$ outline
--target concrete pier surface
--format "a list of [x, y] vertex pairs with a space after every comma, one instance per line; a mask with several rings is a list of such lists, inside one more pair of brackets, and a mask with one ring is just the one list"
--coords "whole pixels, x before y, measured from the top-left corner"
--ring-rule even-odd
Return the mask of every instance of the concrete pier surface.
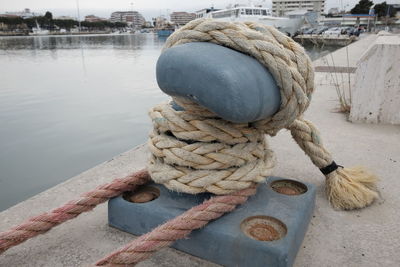
[[[378, 187], [382, 198], [366, 209], [354, 211], [335, 211], [329, 205], [324, 192], [324, 177], [313, 165], [291, 138], [289, 132], [283, 131], [270, 140], [272, 148], [277, 154], [278, 162], [274, 175], [314, 183], [317, 187], [317, 195], [315, 211], [294, 266], [397, 266], [400, 261], [400, 214], [398, 210], [400, 203], [400, 126], [360, 124], [348, 122], [344, 114], [335, 112], [338, 102], [331, 72], [316, 72], [315, 80], [317, 87], [310, 107], [304, 116], [315, 123], [319, 129], [327, 148], [331, 151], [336, 162], [344, 166], [365, 165], [381, 177]], [[46, 234], [35, 238], [7, 251], [0, 256], [0, 266], [88, 266], [131, 240], [135, 237], [107, 226], [107, 205], [103, 204], [88, 213], [55, 228]], [[145, 146], [139, 146], [25, 201], [0, 213], [0, 231], [4, 231], [30, 217], [55, 208], [89, 190], [114, 178], [124, 176], [145, 166], [148, 153]], [[169, 247], [157, 253], [150, 259], [139, 264], [139, 266], [218, 266], [214, 264], [180, 252]], [[352, 44], [348, 48], [350, 58], [349, 67], [356, 67], [357, 60], [377, 36], [369, 35]], [[336, 66], [347, 68], [346, 48], [342, 48], [332, 54]], [[315, 66], [326, 67], [326, 60], [321, 59], [314, 62]], [[340, 76], [347, 77], [347, 73], [335, 73]]]

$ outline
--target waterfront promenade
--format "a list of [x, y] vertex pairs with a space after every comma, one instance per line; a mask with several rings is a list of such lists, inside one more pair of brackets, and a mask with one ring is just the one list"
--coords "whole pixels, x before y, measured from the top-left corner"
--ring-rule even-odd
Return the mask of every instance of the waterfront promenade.
[[[337, 163], [349, 166], [360, 164], [365, 165], [381, 177], [379, 188], [382, 198], [367, 209], [349, 212], [333, 210], [325, 198], [323, 175], [316, 169], [291, 138], [289, 132], [283, 131], [271, 140], [271, 147], [277, 153], [278, 164], [273, 175], [309, 182], [318, 186], [316, 207], [304, 241], [296, 259], [295, 266], [396, 266], [400, 259], [398, 252], [400, 245], [400, 215], [397, 211], [400, 204], [400, 180], [398, 176], [400, 172], [400, 127], [387, 125], [354, 124], [347, 121], [344, 114], [333, 112], [338, 104], [331, 73], [318, 71], [315, 78], [316, 88], [311, 105], [304, 116], [317, 124], [325, 143], [334, 156]], [[86, 266], [94, 262], [130, 241], [133, 236], [107, 226], [107, 205], [103, 204], [92, 211], [83, 215], [52, 230], [46, 234], [33, 239], [0, 255], [0, 266]], [[101, 184], [126, 175], [145, 166], [147, 151], [145, 146], [139, 146], [25, 201], [0, 213], [0, 232], [30, 217], [52, 209]], [[150, 259], [138, 265], [140, 266], [216, 266], [216, 265], [169, 248], [158, 252]], [[369, 34], [349, 46], [349, 65], [354, 68], [358, 59], [377, 36]], [[337, 67], [347, 67], [346, 47], [332, 53]], [[314, 66], [319, 67], [326, 66], [326, 60], [320, 59], [314, 62]], [[330, 54], [326, 59], [331, 60]]]

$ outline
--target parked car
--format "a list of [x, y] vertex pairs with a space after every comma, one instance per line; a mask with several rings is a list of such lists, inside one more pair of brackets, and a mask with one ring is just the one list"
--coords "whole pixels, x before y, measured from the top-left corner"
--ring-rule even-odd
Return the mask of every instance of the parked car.
[[354, 27], [342, 27], [341, 35], [342, 34], [348, 34], [354, 30]]
[[362, 31], [361, 29], [356, 27], [353, 27], [347, 31], [347, 34], [350, 36], [356, 36], [358, 37]]
[[341, 35], [341, 31], [343, 30], [339, 27], [333, 27], [335, 28], [331, 28], [325, 31], [324, 34], [325, 35], [337, 35], [337, 36]]
[[315, 30], [316, 31], [312, 33], [314, 34], [322, 34], [327, 30], [330, 28], [325, 26], [323, 27], [319, 27], [319, 28]]
[[318, 29], [315, 28], [311, 28], [306, 30], [302, 33], [305, 34], [314, 34], [312, 33]]
[[294, 34], [293, 37], [300, 35], [303, 35], [305, 31], [306, 31], [310, 28], [300, 28], [302, 29], [298, 29]]
[[300, 34], [304, 34], [308, 31], [312, 29], [313, 28], [307, 28], [309, 27], [301, 29], [299, 31]]

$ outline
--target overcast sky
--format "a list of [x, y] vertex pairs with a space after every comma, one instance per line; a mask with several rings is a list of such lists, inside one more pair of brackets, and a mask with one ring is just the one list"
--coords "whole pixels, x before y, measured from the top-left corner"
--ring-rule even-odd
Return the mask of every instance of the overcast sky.
[[[81, 12], [81, 17], [89, 14], [93, 14], [104, 17], [109, 17], [112, 11], [127, 10], [131, 10], [133, 5], [133, 9], [139, 11], [145, 16], [148, 21], [151, 17], [169, 13], [173, 11], [188, 11], [192, 12], [196, 10], [214, 5], [215, 8], [223, 8], [232, 3], [248, 3], [248, 1], [212, 0], [130, 0], [79, 0], [79, 4]], [[0, 0], [0, 14], [9, 11], [18, 11], [28, 7], [34, 12], [39, 12], [43, 13], [47, 10], [51, 11], [55, 16], [68, 15], [73, 17], [77, 16], [77, 0]], [[355, 5], [359, 0], [326, 0], [327, 10], [332, 7], [340, 7], [343, 2], [343, 7], [349, 9]], [[271, 0], [265, 0], [265, 3], [271, 7]], [[395, 2], [399, 3], [400, 0], [388, 0], [387, 3]], [[376, 4], [384, 0], [374, 0]]]

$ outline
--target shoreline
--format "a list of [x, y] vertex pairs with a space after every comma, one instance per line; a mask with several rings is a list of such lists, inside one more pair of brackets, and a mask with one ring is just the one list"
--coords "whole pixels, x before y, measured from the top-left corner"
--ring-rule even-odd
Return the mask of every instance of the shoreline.
[[87, 36], [106, 35], [117, 35], [115, 36], [122, 35], [129, 35], [138, 34], [136, 33], [118, 33], [118, 34], [111, 32], [81, 32], [79, 33], [56, 33], [45, 35], [29, 35], [24, 34], [10, 35], [4, 35], [0, 34], [0, 38], [3, 37], [57, 37], [61, 36], [65, 37], [76, 36]]

